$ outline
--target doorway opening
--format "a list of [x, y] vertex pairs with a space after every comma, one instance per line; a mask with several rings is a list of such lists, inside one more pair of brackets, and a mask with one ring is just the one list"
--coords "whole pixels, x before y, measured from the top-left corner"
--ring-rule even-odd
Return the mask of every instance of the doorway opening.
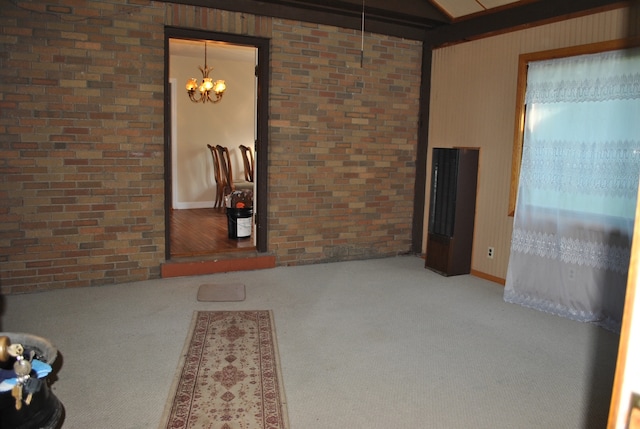
[[[167, 27], [165, 33], [165, 217], [166, 259], [202, 257], [240, 251], [267, 252], [266, 205], [267, 149], [268, 39]], [[227, 216], [224, 199], [221, 203], [217, 190], [223, 185], [216, 180], [220, 165], [215, 163], [211, 148], [225, 148], [231, 180], [243, 181], [246, 172], [243, 154], [254, 158], [251, 180], [236, 188], [252, 189], [253, 193], [253, 213], [251, 235], [236, 236], [231, 221], [238, 220]], [[213, 69], [208, 76], [214, 80], [225, 80], [227, 88], [219, 102], [192, 102], [184, 85], [192, 78], [202, 81], [203, 73], [197, 68], [204, 67], [206, 54], [206, 65]], [[225, 196], [232, 190], [225, 185]]]

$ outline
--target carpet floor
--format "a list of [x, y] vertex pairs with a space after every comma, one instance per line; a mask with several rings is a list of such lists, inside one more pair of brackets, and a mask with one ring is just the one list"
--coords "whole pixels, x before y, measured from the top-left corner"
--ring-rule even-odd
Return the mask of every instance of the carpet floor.
[[[99, 287], [60, 290], [24, 295], [0, 296], [0, 330], [32, 333], [49, 339], [59, 351], [52, 390], [66, 408], [64, 429], [153, 429], [159, 427], [165, 405], [172, 398], [171, 387], [195, 311], [233, 311], [267, 309], [273, 312], [290, 425], [292, 429], [485, 428], [489, 429], [540, 428], [586, 429], [606, 427], [619, 337], [594, 325], [580, 323], [504, 302], [502, 285], [471, 276], [444, 277], [424, 268], [424, 259], [412, 256], [311, 265], [158, 280]], [[198, 302], [195, 296], [203, 283], [241, 283], [246, 285], [246, 300], [234, 302]]]

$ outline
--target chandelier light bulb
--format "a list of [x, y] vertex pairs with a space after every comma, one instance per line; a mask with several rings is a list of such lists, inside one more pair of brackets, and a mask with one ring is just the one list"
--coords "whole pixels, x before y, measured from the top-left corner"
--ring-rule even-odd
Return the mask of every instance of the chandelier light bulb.
[[188, 80], [186, 86], [187, 91], [195, 91], [195, 90], [198, 86], [197, 81], [195, 78], [192, 78]]
[[210, 91], [212, 90], [214, 86], [212, 80], [212, 79], [207, 77], [203, 79], [202, 87], [204, 88], [204, 91]]
[[226, 85], [224, 80], [217, 80], [214, 84], [214, 92], [217, 94], [222, 94], [226, 89]]

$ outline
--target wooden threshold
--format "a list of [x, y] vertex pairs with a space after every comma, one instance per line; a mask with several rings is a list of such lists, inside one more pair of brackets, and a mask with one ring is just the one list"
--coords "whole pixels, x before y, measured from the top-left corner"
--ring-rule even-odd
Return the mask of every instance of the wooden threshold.
[[241, 253], [235, 253], [231, 258], [224, 255], [211, 259], [199, 260], [187, 259], [183, 260], [177, 259], [166, 262], [161, 265], [161, 278], [201, 275], [237, 271], [243, 271], [274, 268], [276, 265], [276, 259], [274, 255], [264, 255], [248, 252], [245, 256]]

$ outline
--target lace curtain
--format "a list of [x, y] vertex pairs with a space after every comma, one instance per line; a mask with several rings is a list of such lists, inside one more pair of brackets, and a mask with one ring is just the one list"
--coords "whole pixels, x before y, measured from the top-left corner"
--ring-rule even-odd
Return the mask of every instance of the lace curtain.
[[630, 49], [530, 63], [527, 78], [525, 127], [522, 160], [509, 263], [504, 294], [504, 300], [584, 322], [595, 322], [610, 330], [619, 331], [622, 317], [637, 195], [640, 166], [640, 49]]

